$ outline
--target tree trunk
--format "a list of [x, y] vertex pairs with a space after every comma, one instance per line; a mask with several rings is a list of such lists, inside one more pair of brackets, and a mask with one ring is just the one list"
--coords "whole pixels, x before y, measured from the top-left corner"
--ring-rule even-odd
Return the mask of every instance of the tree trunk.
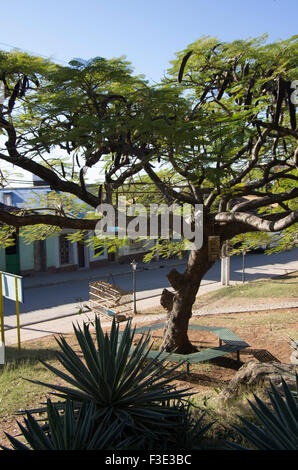
[[182, 274], [174, 269], [170, 271], [167, 277], [171, 285], [174, 289], [174, 294], [165, 288], [161, 297], [161, 304], [167, 311], [167, 319], [164, 330], [163, 342], [160, 349], [169, 352], [174, 352], [182, 354], [189, 354], [197, 351], [196, 347], [192, 345], [188, 338], [188, 329], [189, 321], [192, 315], [192, 307], [195, 301], [198, 290], [202, 279], [206, 273], [214, 263], [208, 260], [208, 242], [205, 242], [201, 249], [192, 251], [190, 254], [186, 271]]

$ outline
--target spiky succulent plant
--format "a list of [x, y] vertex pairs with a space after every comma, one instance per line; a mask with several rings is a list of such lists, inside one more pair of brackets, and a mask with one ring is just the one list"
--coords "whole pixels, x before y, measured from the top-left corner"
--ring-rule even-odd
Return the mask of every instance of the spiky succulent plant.
[[80, 355], [69, 345], [64, 337], [56, 338], [60, 350], [57, 357], [64, 369], [63, 371], [49, 364], [43, 363], [46, 367], [70, 386], [60, 385], [54, 383], [34, 382], [54, 390], [53, 394], [63, 399], [71, 399], [78, 408], [85, 403], [93, 403], [95, 407], [95, 420], [100, 423], [103, 419], [108, 426], [116, 420], [123, 424], [123, 438], [135, 436], [156, 440], [167, 439], [173, 434], [173, 428], [181, 426], [181, 420], [185, 413], [181, 404], [190, 394], [188, 389], [178, 390], [173, 383], [182, 374], [175, 371], [180, 364], [170, 368], [165, 368], [165, 359], [148, 359], [150, 335], [144, 336], [136, 341], [135, 332], [129, 321], [122, 333], [118, 326], [114, 320], [109, 333], [103, 333], [99, 318], [96, 318], [94, 340], [91, 333], [89, 325], [74, 326], [74, 331], [81, 350]]
[[[93, 403], [84, 403], [79, 412], [75, 412], [73, 404], [70, 400], [66, 401], [60, 413], [52, 402], [48, 399], [47, 404], [47, 410], [46, 425], [40, 425], [36, 419], [28, 412], [26, 412], [25, 424], [18, 423], [20, 430], [28, 445], [6, 433], [6, 435], [14, 450], [94, 450], [121, 449], [130, 443], [128, 441], [119, 443], [118, 436], [122, 426], [117, 421], [107, 427], [103, 423], [95, 428], [94, 418], [95, 406]], [[1, 449], [10, 450], [3, 446]]]
[[[296, 392], [291, 390], [283, 378], [281, 379], [284, 398], [279, 390], [271, 383], [271, 389], [268, 393], [271, 406], [267, 405], [264, 401], [255, 396], [255, 404], [249, 401], [250, 406], [259, 422], [260, 426], [256, 425], [243, 417], [239, 417], [244, 426], [234, 426], [241, 436], [245, 438], [256, 450], [298, 450], [298, 403], [297, 399], [298, 385], [298, 376], [296, 373]], [[235, 443], [226, 443], [227, 447], [234, 449], [242, 449], [246, 450], [248, 449]]]

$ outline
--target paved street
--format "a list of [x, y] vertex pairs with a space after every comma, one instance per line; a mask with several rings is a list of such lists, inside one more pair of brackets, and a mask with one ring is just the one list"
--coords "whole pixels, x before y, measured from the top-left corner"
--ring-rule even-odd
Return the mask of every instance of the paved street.
[[[72, 329], [71, 324], [74, 319], [81, 319], [82, 316], [74, 316], [82, 305], [89, 301], [89, 280], [102, 279], [107, 279], [111, 282], [126, 290], [132, 290], [132, 272], [129, 264], [116, 264], [104, 268], [66, 273], [46, 274], [24, 278], [24, 285], [25, 303], [20, 305], [22, 332], [22, 338], [24, 339], [25, 330], [29, 331], [35, 328], [32, 324], [63, 317], [65, 321], [64, 331]], [[186, 260], [182, 261], [173, 260], [165, 261], [153, 261], [150, 265], [138, 264], [137, 279], [137, 305], [138, 311], [158, 305], [162, 289], [169, 286], [166, 275], [173, 266], [182, 273], [186, 265]], [[247, 281], [262, 278], [266, 278], [298, 270], [298, 248], [287, 252], [268, 256], [263, 254], [250, 254], [245, 257], [245, 277]], [[5, 299], [4, 311], [5, 315], [6, 338], [11, 338], [9, 342], [15, 342], [16, 330], [11, 328], [16, 327], [15, 303]], [[204, 278], [199, 292], [203, 293], [220, 287], [220, 262], [217, 262]], [[231, 284], [242, 281], [242, 256], [232, 256], [231, 261]], [[62, 320], [59, 320], [59, 327], [57, 331], [58, 322], [52, 322], [55, 328], [39, 332], [41, 337], [46, 334], [61, 332]]]

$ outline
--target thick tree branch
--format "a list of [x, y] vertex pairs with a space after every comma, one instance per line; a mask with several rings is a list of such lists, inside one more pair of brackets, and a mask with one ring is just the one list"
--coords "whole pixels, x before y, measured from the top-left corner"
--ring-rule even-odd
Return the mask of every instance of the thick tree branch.
[[292, 136], [296, 138], [298, 141], [298, 132], [290, 128], [281, 126], [273, 123], [264, 122], [260, 120], [255, 120], [254, 122], [261, 127], [264, 127], [270, 130], [270, 131], [274, 130], [277, 131], [278, 135], [281, 136]]
[[[248, 162], [244, 169], [231, 181], [225, 184], [219, 184], [218, 188], [213, 190], [208, 197], [205, 203], [206, 208], [210, 208], [216, 199], [222, 192], [232, 188], [236, 185], [242, 182], [243, 180], [251, 171], [257, 165], [259, 157], [259, 153], [264, 143], [266, 138], [270, 131], [266, 129], [261, 135], [257, 141], [255, 145], [253, 150], [252, 157]], [[240, 150], [230, 161], [225, 163], [224, 165], [220, 165], [220, 169], [224, 169], [231, 168], [232, 164], [239, 160], [245, 152], [250, 150], [252, 145], [252, 139], [249, 139], [249, 143]], [[225, 203], [228, 203], [229, 196], [225, 194]], [[230, 197], [233, 197], [232, 192]]]
[[163, 308], [169, 312], [172, 310], [173, 306], [174, 297], [174, 293], [173, 293], [167, 289], [163, 289], [160, 300], [160, 303]]
[[94, 230], [95, 226], [99, 219], [77, 219], [61, 216], [46, 214], [15, 215], [14, 213], [10, 212], [0, 209], [0, 221], [8, 225], [13, 226], [16, 228], [20, 228], [26, 226], [38, 225], [41, 224], [55, 226], [62, 228], [81, 230]]
[[[214, 220], [216, 223], [233, 224], [242, 224], [243, 232], [253, 231], [276, 232], [283, 230], [287, 228], [298, 221], [298, 209], [288, 214], [284, 212], [285, 213], [274, 214], [273, 217], [268, 217], [264, 218], [256, 216], [255, 215], [243, 212], [237, 212], [229, 213], [227, 212], [218, 214], [214, 216]], [[235, 226], [235, 231], [237, 234], [237, 229]]]
[[261, 135], [257, 141], [254, 147], [251, 160], [249, 160], [243, 171], [242, 171], [230, 182], [226, 185], [223, 185], [222, 188], [230, 188], [242, 182], [242, 181], [251, 171], [257, 165], [259, 157], [259, 153], [264, 143], [266, 138], [269, 133], [269, 129], [266, 129]]
[[8, 137], [8, 139], [5, 145], [6, 145], [9, 154], [12, 159], [14, 159], [18, 157], [18, 153], [16, 149], [16, 143], [17, 137], [15, 129], [13, 125], [8, 121], [1, 116], [0, 117], [0, 128], [4, 128], [7, 133]]
[[245, 201], [235, 205], [232, 209], [232, 212], [251, 211], [261, 207], [268, 206], [272, 204], [278, 203], [296, 198], [298, 195], [298, 186], [288, 192], [275, 194], [267, 194], [262, 197], [257, 198], [252, 200]]
[[176, 200], [181, 202], [188, 203], [193, 205], [197, 203], [196, 199], [191, 196], [192, 195], [186, 195], [184, 192], [183, 194], [176, 191], [171, 188], [159, 178], [155, 172], [151, 168], [150, 164], [146, 163], [144, 166], [144, 168], [150, 178], [161, 192], [166, 197], [168, 201], [174, 201]]
[[16, 158], [12, 158], [0, 152], [0, 159], [4, 160], [34, 174], [39, 177], [45, 181], [50, 185], [51, 189], [68, 193], [70, 193], [76, 196], [81, 200], [85, 202], [92, 207], [95, 208], [98, 206], [99, 202], [98, 197], [87, 191], [84, 191], [79, 185], [72, 182], [64, 181], [59, 178], [55, 172], [34, 161], [22, 156], [19, 153]]
[[[5, 205], [0, 202], [0, 222], [19, 228], [26, 226], [43, 224], [67, 229], [88, 230], [94, 230], [97, 223], [101, 220], [102, 216], [93, 219], [73, 218], [72, 217], [48, 214], [37, 214], [32, 210], [27, 210], [20, 208]], [[173, 229], [179, 227], [183, 228], [183, 220], [182, 216], [174, 214], [171, 211], [168, 215], [168, 223], [167, 227], [168, 233], [165, 232], [166, 228], [163, 214], [157, 214], [154, 229], [154, 234], [151, 233], [152, 228], [151, 223], [151, 218], [142, 216], [130, 216], [119, 212], [115, 206], [114, 211], [115, 219], [111, 222], [121, 230], [126, 228], [128, 238], [132, 233], [134, 237], [139, 228], [135, 226], [136, 222], [146, 234], [156, 237], [165, 237], [170, 235]], [[191, 222], [188, 227], [188, 232], [192, 229], [193, 225]], [[130, 227], [130, 222], [134, 222], [132, 227]], [[186, 221], [184, 221], [184, 228], [186, 225]], [[101, 227], [97, 227], [99, 231]]]

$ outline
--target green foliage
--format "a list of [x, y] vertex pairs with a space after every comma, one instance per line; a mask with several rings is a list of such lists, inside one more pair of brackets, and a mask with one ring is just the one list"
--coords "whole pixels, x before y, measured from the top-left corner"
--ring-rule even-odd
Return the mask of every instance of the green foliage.
[[115, 237], [110, 237], [101, 235], [96, 232], [96, 235], [89, 233], [87, 238], [85, 239], [85, 243], [87, 247], [92, 247], [95, 252], [96, 249], [96, 254], [94, 254], [94, 258], [102, 255], [105, 249], [110, 253], [116, 253], [120, 247], [127, 246], [128, 242], [128, 238], [123, 238], [123, 239]]
[[[108, 60], [99, 56], [89, 60], [74, 59], [65, 67], [22, 53], [0, 53], [0, 76], [5, 88], [4, 114], [17, 136], [16, 150], [28, 160], [37, 162], [50, 172], [49, 185], [56, 187], [57, 178], [68, 183], [67, 190], [83, 200], [91, 200], [86, 196], [103, 194], [109, 185], [112, 190], [122, 188], [128, 191], [134, 180], [143, 181], [144, 194], [135, 197], [131, 191], [131, 200], [141, 203], [182, 201], [181, 194], [207, 204], [207, 213], [215, 213], [227, 203], [246, 196], [260, 197], [269, 194], [274, 196], [284, 191], [289, 192], [297, 183], [297, 171], [294, 167], [293, 158], [296, 146], [295, 130], [296, 116], [288, 96], [279, 94], [278, 87], [297, 79], [297, 36], [271, 44], [264, 37], [223, 43], [216, 38], [203, 37], [179, 53], [167, 75], [160, 84], [150, 86], [143, 76], [135, 76], [130, 63], [123, 57]], [[87, 218], [91, 216], [90, 207], [80, 207], [72, 196], [55, 194], [47, 213]], [[296, 209], [298, 203], [292, 198], [275, 207], [264, 204], [265, 214]], [[295, 242], [294, 229], [287, 229], [278, 245], [283, 249], [289, 249]], [[86, 185], [89, 168], [97, 169], [96, 185], [92, 180], [92, 188]], [[261, 133], [269, 126], [273, 125], [256, 154], [255, 148]], [[47, 236], [44, 227], [32, 230], [32, 239]], [[147, 195], [148, 182], [154, 182], [159, 190]], [[178, 243], [175, 248], [169, 241], [167, 254], [178, 253]], [[104, 240], [111, 250], [116, 250], [117, 243]], [[26, 240], [30, 241], [29, 228], [22, 231]], [[22, 167], [24, 160], [19, 159], [12, 162]], [[7, 133], [7, 123], [1, 127], [1, 132]], [[166, 254], [166, 243], [163, 243], [162, 251]], [[282, 126], [281, 134], [274, 126]], [[173, 192], [178, 184], [184, 187]], [[111, 201], [116, 202], [114, 190]], [[3, 159], [11, 162], [10, 156]]]
[[142, 445], [142, 449], [166, 451], [164, 450], [177, 450], [177, 445], [180, 451], [193, 450], [201, 450], [208, 449], [211, 443], [206, 439], [206, 435], [209, 429], [213, 426], [214, 422], [210, 422], [210, 420], [204, 423], [205, 413], [202, 413], [198, 419], [193, 418], [193, 409], [192, 405], [189, 401], [187, 404], [182, 403], [175, 409], [179, 410], [180, 415], [178, 418], [173, 419], [172, 427], [165, 433], [161, 434], [160, 439], [151, 439], [148, 436], [148, 442], [143, 441]]
[[30, 244], [36, 241], [40, 240], [44, 240], [52, 236], [58, 236], [63, 231], [59, 227], [42, 224], [36, 224], [38, 225], [28, 226], [22, 227], [19, 232], [19, 235], [23, 240], [25, 244]]
[[[237, 426], [233, 427], [257, 450], [298, 450], [298, 402], [297, 398], [298, 386], [298, 376], [296, 373], [296, 393], [291, 391], [282, 377], [282, 386], [285, 397], [284, 400], [280, 393], [271, 382], [271, 389], [268, 393], [270, 400], [271, 408], [255, 395], [256, 403], [248, 402], [261, 426], [260, 427], [240, 416], [243, 427]], [[226, 443], [227, 447], [235, 450], [240, 449], [249, 450], [235, 443]]]
[[2, 224], [0, 227], [0, 243], [1, 247], [5, 248], [10, 246], [14, 246], [15, 242], [13, 235], [15, 231], [15, 228], [7, 225], [6, 224]]
[[[134, 77], [129, 63], [122, 58], [109, 60], [99, 57], [86, 62], [79, 60], [71, 61], [69, 66], [65, 67], [58, 66], [53, 72], [48, 75], [48, 80], [32, 96], [28, 97], [24, 105], [24, 114], [15, 124], [25, 126], [35, 124], [37, 131], [29, 141], [30, 145], [48, 152], [59, 146], [64, 151], [63, 174], [74, 181], [79, 182], [80, 165], [89, 164], [88, 158], [109, 140], [130, 132], [132, 137], [136, 126], [134, 121], [141, 108], [140, 104], [147, 89], [146, 82], [140, 77]], [[61, 157], [51, 160], [50, 164], [57, 172], [61, 173]], [[133, 96], [135, 103], [134, 110], [127, 110], [127, 101]], [[73, 166], [70, 154], [77, 165]]]
[[235, 236], [231, 241], [232, 248], [231, 255], [241, 254], [243, 251], [247, 252], [260, 249], [264, 250], [267, 255], [293, 249], [294, 247], [298, 247], [298, 224], [294, 224], [281, 232], [276, 233], [258, 232], [250, 232]]
[[[129, 441], [123, 442], [119, 442], [118, 434], [122, 426], [115, 422], [107, 427], [103, 422], [95, 428], [94, 415], [96, 406], [92, 403], [84, 403], [77, 414], [75, 411], [73, 404], [70, 400], [66, 401], [60, 413], [55, 405], [49, 400], [47, 400], [47, 425], [40, 426], [38, 422], [28, 411], [24, 420], [25, 426], [18, 422], [18, 426], [30, 447], [5, 432], [7, 437], [12, 445], [14, 450], [103, 450], [125, 448]], [[5, 450], [10, 450], [2, 446], [0, 447]]]
[[185, 254], [189, 248], [188, 246], [189, 244], [187, 240], [181, 240], [177, 239], [175, 240], [171, 239], [158, 239], [154, 245], [149, 252], [144, 255], [143, 260], [145, 263], [149, 262], [158, 254], [159, 258], [167, 259], [171, 256], [177, 256], [178, 259], [182, 259]]
[[[297, 36], [274, 44], [266, 44], [266, 36], [258, 38], [231, 42], [222, 42], [215, 38], [203, 37], [179, 53], [164, 82], [172, 84], [173, 80], [178, 78], [184, 58], [188, 56], [187, 63], [184, 62], [183, 78], [178, 86], [192, 102], [191, 122], [193, 126], [193, 133], [188, 134], [189, 142], [189, 154], [184, 153], [176, 157], [177, 168], [180, 174], [186, 173], [189, 181], [203, 180], [205, 188], [208, 182], [216, 185], [220, 197], [225, 194], [241, 195], [247, 182], [251, 182], [264, 174], [264, 166], [272, 157], [272, 138], [265, 143], [260, 153], [257, 166], [253, 165], [251, 170], [238, 181], [237, 179], [252, 159], [252, 148], [237, 158], [233, 158], [243, 145], [258, 137], [258, 131], [254, 124], [257, 119], [272, 123], [276, 117], [276, 100], [273, 96], [279, 76], [288, 81], [296, 80], [296, 61], [298, 44]], [[278, 140], [275, 151], [280, 165], [295, 151], [296, 143], [295, 138], [288, 136], [284, 145], [283, 139]], [[289, 105], [285, 100], [282, 104], [283, 126], [289, 125]], [[268, 189], [260, 185], [257, 192], [265, 194]]]

